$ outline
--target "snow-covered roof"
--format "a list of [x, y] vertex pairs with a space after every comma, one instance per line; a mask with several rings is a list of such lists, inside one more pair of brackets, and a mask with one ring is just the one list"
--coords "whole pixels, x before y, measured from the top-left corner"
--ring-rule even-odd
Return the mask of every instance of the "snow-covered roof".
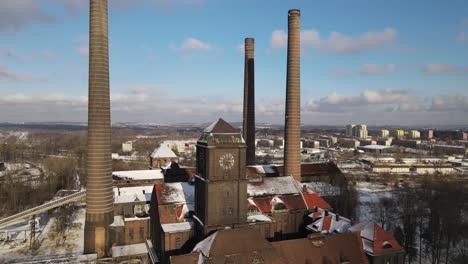
[[263, 214], [257, 214], [255, 215], [251, 215], [247, 216], [247, 222], [251, 222], [249, 223], [256, 222], [272, 222], [272, 220], [270, 218]]
[[153, 185], [145, 185], [147, 186], [125, 187], [114, 187], [114, 203], [121, 203], [142, 202], [149, 202], [151, 199], [151, 194], [153, 189]]
[[189, 222], [184, 222], [165, 224], [161, 224], [162, 229], [164, 233], [172, 233], [190, 231], [188, 230], [194, 229], [195, 224], [194, 226], [193, 222]]
[[348, 229], [350, 232], [354, 232], [359, 233], [362, 241], [363, 248], [367, 253], [372, 255], [384, 253], [390, 251], [397, 251], [401, 250], [401, 247], [394, 237], [388, 232], [383, 229], [378, 225], [374, 223], [370, 222], [371, 223], [362, 223], [355, 225]]
[[333, 213], [327, 212], [326, 216], [325, 210], [319, 209], [319, 211], [308, 215], [313, 218], [320, 214], [320, 217], [312, 223], [306, 226], [307, 229], [315, 232], [330, 233], [343, 233], [347, 231], [351, 226], [351, 220], [347, 218], [341, 216], [337, 216], [337, 215]]
[[177, 156], [167, 145], [163, 144], [162, 144], [157, 148], [155, 149], [151, 155], [152, 158], [177, 158]]
[[145, 243], [140, 243], [138, 244], [133, 244], [129, 245], [112, 247], [112, 256], [113, 258], [127, 256], [134, 256], [139, 255], [148, 254], [148, 251], [146, 246]]
[[374, 145], [368, 145], [360, 147], [361, 148], [369, 149], [380, 150], [384, 149], [393, 148], [392, 146], [375, 145]]
[[109, 226], [118, 227], [123, 227], [124, 225], [124, 221], [123, 216], [119, 215], [120, 216], [114, 216], [114, 222]]
[[112, 176], [121, 178], [125, 180], [129, 179], [132, 180], [157, 180], [164, 179], [164, 175], [162, 173], [160, 169], [155, 169], [153, 170], [140, 170], [120, 171], [116, 171], [111, 174], [114, 175]]
[[194, 203], [195, 197], [195, 190], [194, 186], [186, 182], [177, 182], [173, 183], [156, 184], [155, 186], [157, 193], [158, 200], [158, 204], [162, 205], [165, 204], [175, 204]]
[[150, 217], [125, 217], [124, 220], [125, 222], [134, 221], [143, 221], [150, 220]]
[[247, 185], [247, 193], [249, 197], [272, 195], [295, 194], [299, 192], [295, 179], [291, 176], [285, 176], [283, 177], [274, 177], [268, 178], [270, 177], [263, 178], [263, 182], [249, 182]]

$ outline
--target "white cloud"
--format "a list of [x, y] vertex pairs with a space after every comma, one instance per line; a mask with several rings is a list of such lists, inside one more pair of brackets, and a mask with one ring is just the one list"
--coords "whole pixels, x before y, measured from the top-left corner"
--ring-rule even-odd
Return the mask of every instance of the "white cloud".
[[1, 65], [0, 63], [0, 80], [3, 79], [11, 81], [26, 82], [46, 82], [48, 78], [43, 77], [39, 77], [28, 74], [22, 74], [14, 72], [8, 69], [9, 68], [5, 65]]
[[438, 111], [461, 111], [468, 112], [468, 95], [459, 94], [453, 93], [446, 95], [433, 96], [432, 101], [431, 110]]
[[77, 50], [80, 55], [85, 56], [89, 56], [89, 47], [85, 46], [82, 46], [77, 49]]
[[49, 50], [44, 50], [40, 52], [41, 56], [42, 56], [47, 59], [51, 60], [56, 58], [56, 54], [53, 52]]
[[178, 50], [185, 51], [207, 51], [212, 49], [211, 45], [200, 40], [195, 38], [187, 38], [181, 45], [178, 49]]
[[272, 34], [270, 44], [271, 48], [275, 49], [278, 48], [283, 48], [287, 46], [287, 41], [288, 37], [285, 31], [281, 30], [276, 30], [272, 32]]
[[454, 65], [446, 64], [441, 64], [435, 63], [433, 64], [427, 64], [422, 66], [422, 70], [425, 72], [430, 73], [440, 74], [449, 73], [455, 73], [465, 71], [468, 69]]
[[[322, 52], [340, 54], [349, 54], [362, 52], [383, 46], [394, 41], [398, 35], [398, 32], [392, 28], [386, 28], [381, 31], [372, 31], [366, 32], [359, 36], [349, 36], [337, 32], [333, 32], [326, 38], [322, 38], [317, 30], [307, 30], [301, 31], [301, 45], [304, 47], [312, 47]], [[272, 33], [270, 45], [272, 49], [287, 47], [287, 33], [282, 30], [276, 30]]]
[[381, 65], [377, 64], [365, 64], [359, 69], [359, 73], [365, 75], [377, 74], [386, 73], [391, 73], [395, 71], [396, 69], [396, 65], [394, 64]]
[[306, 110], [312, 112], [338, 112], [349, 113], [367, 110], [371, 111], [387, 109], [391, 107], [400, 111], [416, 111], [416, 109], [424, 109], [422, 99], [412, 95], [405, 91], [401, 90], [364, 90], [360, 95], [353, 95], [339, 94], [335, 92], [329, 94], [317, 100], [309, 100], [306, 104]]
[[461, 28], [459, 32], [456, 36], [456, 41], [462, 43], [468, 43], [468, 18], [464, 18], [461, 23]]
[[[468, 94], [450, 94], [434, 96], [430, 98], [421, 97], [402, 90], [365, 90], [358, 95], [348, 94], [331, 93], [319, 99], [310, 99], [304, 101], [301, 121], [305, 124], [344, 124], [351, 121], [373, 124], [397, 124], [401, 125], [434, 124], [466, 124], [468, 109]], [[194, 123], [203, 122], [207, 123], [219, 117], [232, 121], [241, 121], [243, 97], [230, 98], [215, 96], [176, 96], [163, 93], [154, 93], [152, 89], [161, 89], [157, 86], [145, 85], [131, 85], [127, 87], [119, 87], [119, 91], [111, 93], [112, 113], [113, 122], [157, 122], [170, 123], [189, 122]], [[18, 122], [25, 121], [86, 121], [87, 113], [87, 96], [72, 96], [61, 94], [51, 94], [40, 96], [36, 96], [21, 94], [8, 94], [0, 97], [0, 112], [4, 113], [0, 121]], [[284, 123], [284, 97], [272, 97], [264, 96], [261, 100], [257, 100], [256, 107], [257, 122], [269, 122], [280, 124]]]
[[241, 44], [238, 45], [236, 50], [237, 50], [238, 53], [243, 54], [244, 54], [245, 50], [245, 45], [241, 43]]
[[22, 29], [29, 24], [33, 24], [37, 22], [49, 22], [53, 20], [53, 18], [41, 10], [39, 1], [35, 0], [4, 0], [0, 2], [0, 31], [7, 32], [16, 32]]

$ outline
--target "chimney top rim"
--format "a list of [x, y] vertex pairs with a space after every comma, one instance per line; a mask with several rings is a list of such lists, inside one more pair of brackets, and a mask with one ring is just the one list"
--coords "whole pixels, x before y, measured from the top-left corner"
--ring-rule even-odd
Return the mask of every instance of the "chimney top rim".
[[296, 14], [300, 16], [300, 9], [290, 9], [288, 12], [289, 15]]

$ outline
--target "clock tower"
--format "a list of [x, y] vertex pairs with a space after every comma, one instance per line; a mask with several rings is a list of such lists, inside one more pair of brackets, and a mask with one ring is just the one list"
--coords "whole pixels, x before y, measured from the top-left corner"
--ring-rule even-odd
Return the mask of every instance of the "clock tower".
[[246, 145], [239, 131], [238, 131], [225, 121], [220, 118], [203, 131], [197, 143], [197, 174], [195, 178], [195, 216], [199, 223], [202, 235], [205, 235], [215, 230], [227, 227], [234, 227], [234, 225], [246, 223], [247, 180], [246, 179]]

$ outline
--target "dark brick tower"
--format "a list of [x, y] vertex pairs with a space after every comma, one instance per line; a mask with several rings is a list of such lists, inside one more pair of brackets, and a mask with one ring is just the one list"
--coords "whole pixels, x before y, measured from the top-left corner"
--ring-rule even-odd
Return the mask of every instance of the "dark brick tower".
[[254, 85], [255, 87], [254, 74], [254, 38], [245, 38], [245, 44], [244, 46], [245, 50], [244, 83], [244, 87], [243, 132], [243, 136], [246, 142], [247, 148], [247, 165], [254, 165], [256, 160], [255, 155], [255, 92]]
[[241, 135], [236, 129], [222, 119], [220, 119], [205, 129], [197, 143], [197, 174], [195, 180], [195, 217], [199, 220], [198, 231], [199, 235], [203, 236], [215, 230], [227, 227], [235, 227], [236, 224], [245, 224], [247, 220], [246, 211], [247, 187], [245, 156], [246, 152], [246, 147]]
[[90, 0], [89, 48], [89, 88], [88, 111], [88, 142], [87, 175], [86, 216], [84, 249], [85, 253], [97, 253], [99, 258], [106, 255], [109, 249], [109, 231], [108, 227], [113, 221], [113, 200], [111, 150], [111, 137], [109, 83], [108, 37], [108, 9], [107, 0]]
[[287, 60], [287, 73], [286, 96], [285, 129], [284, 165], [284, 175], [292, 175], [296, 180], [301, 181], [301, 170], [300, 141], [300, 10], [296, 9], [293, 9], [288, 11], [288, 37]]

